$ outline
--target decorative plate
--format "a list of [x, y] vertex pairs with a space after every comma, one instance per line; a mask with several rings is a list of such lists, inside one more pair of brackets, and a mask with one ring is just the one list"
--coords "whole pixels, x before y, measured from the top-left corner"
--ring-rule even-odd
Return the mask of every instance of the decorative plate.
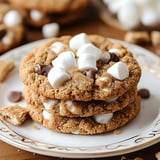
[[[126, 43], [121, 41], [129, 50], [133, 52], [136, 58], [139, 62], [142, 68], [142, 76], [138, 88], [148, 88], [152, 96], [148, 99], [142, 100], [141, 105], [141, 110], [138, 116], [131, 122], [127, 125], [121, 128], [122, 133], [118, 135], [113, 134], [113, 132], [108, 133], [99, 135], [85, 136], [58, 133], [47, 129], [36, 123], [31, 120], [26, 121], [22, 126], [18, 127], [12, 125], [4, 121], [0, 121], [0, 139], [5, 142], [17, 147], [28, 151], [37, 153], [45, 155], [70, 158], [88, 158], [105, 157], [119, 155], [139, 150], [152, 145], [156, 143], [160, 142], [160, 97], [159, 99], [160, 91], [160, 58], [148, 51], [144, 49], [137, 46]], [[16, 63], [17, 67], [10, 73], [5, 82], [0, 84], [0, 105], [1, 107], [13, 104], [14, 103], [9, 102], [7, 98], [8, 93], [13, 90], [22, 91], [23, 89], [23, 85], [19, 78], [18, 73], [18, 67], [23, 57], [35, 47], [45, 41], [41, 40], [21, 47], [13, 50], [0, 57], [5, 60], [13, 59]], [[24, 101], [19, 104], [25, 107], [25, 103]]]

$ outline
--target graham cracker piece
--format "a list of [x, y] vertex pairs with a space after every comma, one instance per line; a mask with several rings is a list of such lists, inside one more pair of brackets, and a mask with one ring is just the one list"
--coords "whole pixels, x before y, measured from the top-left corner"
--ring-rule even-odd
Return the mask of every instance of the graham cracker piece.
[[0, 108], [0, 119], [5, 120], [14, 125], [19, 126], [27, 119], [28, 115], [28, 111], [24, 109], [18, 105], [13, 105], [15, 106], [9, 106]]
[[15, 65], [14, 61], [6, 61], [0, 60], [0, 66], [1, 64], [0, 71], [0, 82], [3, 82], [9, 73], [10, 71], [11, 73], [11, 71], [15, 66]]

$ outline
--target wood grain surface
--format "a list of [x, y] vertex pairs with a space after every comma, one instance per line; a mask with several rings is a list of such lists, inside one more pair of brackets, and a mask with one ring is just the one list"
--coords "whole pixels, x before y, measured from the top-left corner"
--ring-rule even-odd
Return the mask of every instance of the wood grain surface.
[[[73, 35], [81, 32], [85, 32], [89, 34], [99, 34], [108, 37], [123, 40], [125, 35], [126, 31], [123, 31], [116, 28], [111, 27], [102, 22], [99, 18], [97, 12], [90, 12], [90, 9], [89, 12], [84, 19], [78, 20], [76, 22], [69, 24], [71, 25], [62, 26], [60, 30], [60, 35]], [[52, 157], [45, 156], [36, 154], [21, 150], [5, 143], [1, 141], [0, 142], [0, 160], [59, 160], [63, 158]], [[160, 152], [160, 142], [157, 144], [142, 150], [128, 154], [124, 155], [128, 160], [139, 160], [134, 158], [139, 157], [140, 157], [144, 159], [145, 160], [156, 160], [155, 155], [155, 153]], [[32, 42], [43, 38], [41, 31], [41, 29], [29, 28], [27, 28], [26, 35], [26, 39], [24, 43]], [[102, 158], [96, 159], [99, 160], [121, 160], [123, 156], [115, 156], [117, 157]], [[154, 52], [156, 52], [155, 48], [150, 44], [146, 44], [141, 47], [143, 47], [150, 50]]]

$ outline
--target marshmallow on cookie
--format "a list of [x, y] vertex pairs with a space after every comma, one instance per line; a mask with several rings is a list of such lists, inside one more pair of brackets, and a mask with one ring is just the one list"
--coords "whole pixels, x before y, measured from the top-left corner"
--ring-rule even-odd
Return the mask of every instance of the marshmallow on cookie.
[[111, 67], [105, 72], [109, 74], [114, 78], [118, 80], [123, 80], [129, 77], [129, 72], [128, 68], [126, 64], [122, 62], [118, 62], [119, 60], [119, 56], [121, 52], [120, 50], [116, 48], [112, 48], [104, 53], [98, 48], [93, 44], [91, 43], [89, 39], [85, 33], [81, 33], [77, 35], [76, 35], [70, 39], [69, 43], [69, 47], [74, 51], [63, 51], [65, 45], [61, 42], [54, 42], [51, 46], [51, 50], [57, 54], [59, 55], [52, 61], [53, 68], [49, 71], [48, 76], [48, 80], [52, 87], [57, 89], [63, 85], [64, 83], [72, 78], [68, 71], [73, 68], [76, 67], [81, 71], [91, 70], [98, 71], [97, 65], [97, 61], [100, 60], [105, 63], [109, 63], [111, 61], [117, 62], [111, 66]]

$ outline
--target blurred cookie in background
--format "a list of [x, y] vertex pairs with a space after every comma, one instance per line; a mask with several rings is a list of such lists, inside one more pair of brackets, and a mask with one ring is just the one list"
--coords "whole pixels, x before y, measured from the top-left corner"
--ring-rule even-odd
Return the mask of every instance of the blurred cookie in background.
[[9, 2], [15, 5], [26, 9], [31, 10], [35, 9], [45, 13], [62, 13], [73, 12], [81, 9], [86, 7], [90, 2], [92, 0], [83, 0], [79, 1], [67, 0], [28, 0], [26, 4], [26, 0], [9, 0]]
[[22, 9], [17, 8], [10, 5], [6, 3], [0, 3], [0, 39], [0, 54], [1, 54], [16, 46], [22, 42], [24, 38], [25, 28], [23, 24], [24, 24], [24, 19], [25, 19], [27, 15], [25, 11]]
[[73, 13], [55, 13], [49, 14], [42, 12], [38, 10], [28, 10], [28, 16], [27, 21], [26, 21], [28, 25], [36, 27], [41, 27], [46, 24], [54, 22], [59, 23], [61, 25], [65, 25], [70, 23], [82, 17], [84, 17], [86, 12], [84, 8], [83, 10], [77, 11], [76, 11]]
[[64, 0], [58, 1], [60, 0], [38, 0], [40, 1], [34, 0], [29, 0], [26, 4], [26, 1], [24, 0], [9, 0], [10, 3], [14, 5], [27, 10], [28, 14], [28, 18], [26, 19], [27, 24], [37, 27], [41, 27], [46, 24], [54, 22], [61, 24], [66, 24], [71, 22], [75, 20], [84, 15], [85, 9], [90, 5], [92, 0], [84, 0], [78, 1]]

